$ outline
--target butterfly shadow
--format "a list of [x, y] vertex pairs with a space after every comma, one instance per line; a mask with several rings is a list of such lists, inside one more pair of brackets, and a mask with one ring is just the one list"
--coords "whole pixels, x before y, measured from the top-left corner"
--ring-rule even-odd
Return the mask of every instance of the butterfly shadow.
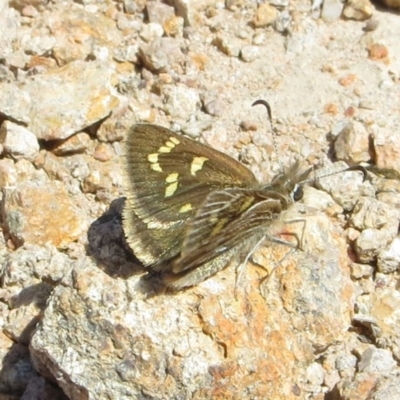
[[128, 279], [134, 276], [141, 275], [137, 289], [148, 296], [154, 296], [162, 294], [169, 294], [162, 282], [158, 273], [150, 273], [135, 256], [126, 241], [122, 221], [122, 213], [126, 199], [122, 197], [113, 201], [106, 212], [91, 224], [88, 231], [88, 253], [96, 262], [97, 266], [112, 278], [117, 278]]
[[132, 276], [142, 274], [145, 270], [140, 261], [134, 255], [126, 241], [122, 225], [122, 212], [125, 202], [125, 198], [121, 197], [113, 201], [107, 211], [90, 225], [88, 232], [88, 253], [96, 262], [98, 266], [108, 275], [115, 278], [117, 277], [127, 279]]

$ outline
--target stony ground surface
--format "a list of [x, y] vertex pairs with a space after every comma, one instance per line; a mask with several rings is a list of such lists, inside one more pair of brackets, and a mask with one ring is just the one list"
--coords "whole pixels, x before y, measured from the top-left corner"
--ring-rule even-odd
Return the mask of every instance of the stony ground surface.
[[[335, 1], [273, 0], [269, 3], [241, 0], [82, 2], [0, 1], [0, 186], [1, 190], [0, 287], [0, 399], [209, 399], [400, 399], [400, 297], [399, 286], [400, 254], [400, 139], [398, 114], [400, 107], [400, 27], [397, 0], [390, 0], [388, 9], [365, 0]], [[292, 227], [304, 237], [303, 249], [287, 255], [286, 247], [268, 243], [253, 256], [235, 294], [235, 269], [230, 267], [192, 289], [173, 294], [156, 292], [124, 241], [121, 218], [125, 192], [121, 164], [121, 141], [134, 122], [158, 123], [223, 151], [247, 165], [261, 182], [268, 182], [280, 170], [299, 160], [302, 167], [314, 165], [319, 176], [362, 163], [370, 171], [364, 181], [359, 170], [327, 176], [305, 190], [304, 200], [291, 209], [285, 218], [304, 218], [304, 227]], [[257, 99], [266, 99], [272, 106], [276, 146], [264, 107], [250, 107]], [[267, 280], [264, 268], [269, 270], [284, 258]]]

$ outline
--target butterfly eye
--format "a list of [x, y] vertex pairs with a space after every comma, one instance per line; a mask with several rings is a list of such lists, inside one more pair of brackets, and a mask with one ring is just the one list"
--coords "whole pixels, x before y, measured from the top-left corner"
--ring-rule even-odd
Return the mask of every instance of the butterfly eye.
[[303, 193], [303, 188], [300, 186], [296, 186], [293, 192], [292, 197], [293, 195], [293, 200], [297, 202], [298, 201], [302, 199], [304, 192]]

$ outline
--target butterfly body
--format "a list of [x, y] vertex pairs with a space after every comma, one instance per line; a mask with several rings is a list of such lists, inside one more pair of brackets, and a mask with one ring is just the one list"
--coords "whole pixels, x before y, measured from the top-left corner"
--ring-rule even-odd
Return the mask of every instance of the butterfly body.
[[284, 173], [278, 174], [269, 184], [261, 185], [249, 169], [234, 159], [216, 150], [161, 127], [153, 125], [141, 124], [132, 127], [125, 140], [125, 182], [127, 197], [124, 213], [124, 228], [128, 243], [139, 260], [151, 271], [159, 271], [167, 285], [177, 289], [197, 284], [225, 267], [233, 257], [249, 253], [259, 241], [265, 238], [271, 240], [282, 223], [282, 215], [293, 203], [301, 198], [301, 183], [308, 177], [310, 170], [300, 173], [297, 162]]

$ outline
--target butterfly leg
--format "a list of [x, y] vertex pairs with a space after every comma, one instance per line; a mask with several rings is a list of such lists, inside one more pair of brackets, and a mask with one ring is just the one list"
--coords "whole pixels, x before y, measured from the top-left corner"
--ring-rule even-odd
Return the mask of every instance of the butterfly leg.
[[[291, 248], [291, 250], [280, 260], [273, 267], [272, 272], [267, 275], [268, 279], [277, 266], [278, 266], [291, 254], [297, 249], [302, 248], [302, 242], [304, 234], [305, 220], [304, 218], [298, 218], [285, 221], [285, 224], [288, 224], [302, 222], [303, 226], [301, 235], [300, 239], [296, 232], [287, 232], [286, 235], [294, 237], [296, 243], [283, 239], [275, 237], [271, 237], [264, 235], [253, 245], [250, 251], [248, 251], [246, 256], [243, 262], [239, 264], [236, 269], [235, 290], [234, 288], [235, 298], [237, 297], [237, 289], [248, 261], [252, 255], [256, 252], [261, 243], [265, 240], [275, 243], [283, 245]], [[260, 265], [260, 267], [266, 270], [265, 266]]]
[[259, 264], [256, 264], [259, 266], [267, 272], [268, 274], [261, 278], [259, 282], [260, 282], [260, 286], [268, 283], [268, 282], [271, 278], [274, 272], [285, 260], [287, 258], [297, 250], [296, 248], [291, 248], [280, 260], [276, 261], [272, 267], [268, 270], [263, 266]]
[[[302, 228], [300, 238], [297, 233], [293, 232], [287, 233], [287, 235], [293, 236], [297, 241], [297, 243], [296, 248], [301, 249], [303, 249], [303, 241], [305, 234], [306, 223], [306, 219], [304, 218], [296, 218], [284, 221], [284, 224], [287, 225], [297, 223], [302, 223]], [[293, 248], [293, 245], [289, 246]]]
[[[291, 242], [277, 238], [269, 238], [270, 241], [276, 243], [284, 245], [290, 247], [290, 251], [286, 253], [283, 257], [272, 266], [272, 270], [268, 270], [268, 275], [261, 279], [260, 285], [267, 283], [278, 266], [282, 264], [284, 260], [292, 254], [298, 249], [303, 250], [303, 242], [306, 224], [306, 219], [302, 218], [297, 218], [293, 219], [284, 221], [285, 224], [299, 223], [299, 222], [303, 224], [300, 237], [296, 232], [289, 232], [285, 234], [291, 236], [292, 236], [296, 239], [297, 243], [295, 245]], [[266, 270], [264, 266], [257, 264], [262, 268]]]
[[254, 246], [252, 246], [251, 250], [247, 252], [247, 254], [243, 262], [240, 263], [236, 268], [235, 286], [234, 291], [235, 298], [237, 298], [237, 289], [240, 281], [242, 277], [244, 271], [246, 267], [247, 263], [250, 258], [258, 248], [260, 245], [265, 239], [265, 235], [263, 235], [256, 243]]

